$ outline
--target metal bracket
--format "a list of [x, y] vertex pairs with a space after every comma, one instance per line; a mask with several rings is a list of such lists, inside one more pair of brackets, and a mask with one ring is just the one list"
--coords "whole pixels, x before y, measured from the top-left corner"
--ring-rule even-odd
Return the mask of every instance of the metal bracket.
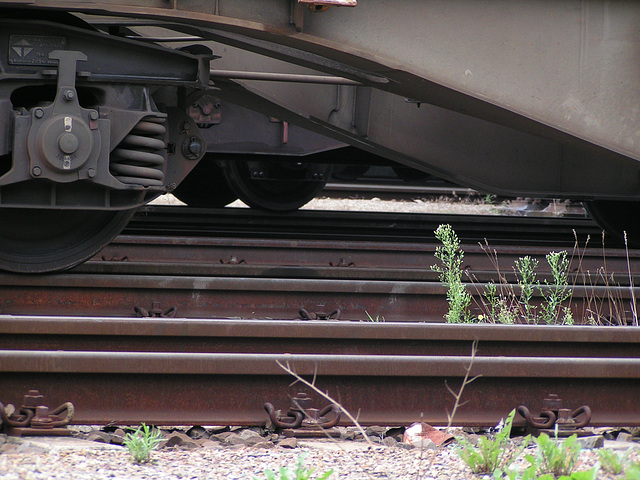
[[[306, 394], [299, 392], [296, 396], [291, 399], [291, 405], [285, 416], [280, 415], [280, 411], [276, 411], [274, 407], [271, 403], [265, 403], [264, 408], [268, 415], [273, 425], [281, 429], [301, 429], [303, 435], [311, 431], [315, 432], [322, 431], [329, 429], [337, 425], [341, 417], [341, 410], [339, 406], [335, 404], [331, 404], [321, 409], [310, 407], [312, 399], [306, 396]], [[325, 416], [331, 412], [335, 415], [332, 419], [327, 420]], [[295, 430], [292, 435], [299, 436], [301, 432]]]
[[0, 402], [0, 419], [6, 434], [12, 436], [19, 436], [26, 435], [30, 436], [39, 435], [46, 435], [67, 436], [72, 434], [66, 427], [72, 419], [74, 414], [74, 407], [72, 403], [68, 402], [64, 403], [52, 411], [44, 404], [44, 397], [40, 394], [38, 390], [30, 390], [28, 394], [24, 396], [23, 403], [17, 413], [12, 405], [7, 405], [6, 410], [4, 405]]
[[[336, 309], [328, 313], [323, 312], [325, 311], [310, 312], [302, 307], [299, 311], [300, 319], [303, 320], [339, 320], [341, 313], [341, 309]], [[323, 305], [319, 305], [318, 308], [323, 308]]]
[[354, 262], [347, 262], [344, 258], [340, 258], [338, 262], [334, 263], [335, 262], [329, 262], [330, 267], [354, 267], [356, 266]]
[[[591, 419], [591, 409], [586, 405], [580, 407], [574, 410], [567, 408], [563, 408], [563, 400], [559, 398], [557, 394], [549, 394], [549, 396], [543, 400], [543, 406], [539, 417], [534, 417], [526, 406], [522, 405], [517, 408], [517, 412], [524, 418], [530, 427], [540, 432], [544, 431], [555, 432], [557, 426], [558, 435], [564, 436], [568, 436], [576, 433], [580, 434], [580, 429], [588, 425]], [[582, 420], [578, 421], [577, 418], [583, 414]]]
[[148, 310], [142, 307], [138, 306], [134, 306], [134, 310], [139, 318], [175, 318], [177, 311], [177, 307], [175, 306], [169, 308], [163, 311], [159, 306], [160, 302], [153, 301], [151, 309]]

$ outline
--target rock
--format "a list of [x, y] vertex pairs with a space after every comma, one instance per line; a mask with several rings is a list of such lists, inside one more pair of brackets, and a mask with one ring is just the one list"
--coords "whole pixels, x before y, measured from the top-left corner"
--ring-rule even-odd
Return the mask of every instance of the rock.
[[123, 445], [126, 437], [126, 434], [124, 430], [120, 428], [117, 428], [111, 435], [111, 443], [118, 445]]
[[111, 435], [105, 432], [104, 432], [96, 430], [93, 431], [87, 435], [86, 440], [91, 441], [102, 443], [111, 443], [112, 438]]
[[633, 437], [632, 434], [622, 431], [616, 436], [616, 441], [621, 442], [629, 442], [633, 441]]
[[396, 446], [396, 447], [401, 448], [406, 450], [410, 450], [416, 447], [413, 445], [401, 442], [398, 442]]
[[202, 448], [210, 450], [217, 450], [222, 448], [219, 442], [216, 442], [209, 439], [200, 439], [196, 441], [200, 446]]
[[218, 442], [224, 443], [226, 442], [227, 438], [233, 435], [235, 435], [235, 433], [230, 431], [227, 431], [216, 434], [212, 434], [209, 439], [220, 441]]
[[597, 435], [599, 436], [579, 437], [577, 440], [580, 445], [585, 449], [589, 449], [600, 448], [604, 446], [605, 437], [601, 435]]
[[437, 450], [438, 446], [438, 445], [431, 440], [429, 439], [423, 438], [425, 439], [418, 439], [413, 441], [412, 444], [413, 445], [417, 448], [419, 448], [429, 450]]
[[386, 427], [374, 426], [370, 426], [365, 429], [365, 431], [366, 435], [371, 437], [375, 436], [380, 438], [384, 436], [387, 430], [387, 428]]
[[193, 427], [189, 429], [186, 433], [188, 436], [196, 440], [203, 438], [209, 438], [210, 435], [208, 433], [206, 429], [200, 426], [193, 426]]
[[275, 446], [272, 442], [263, 440], [251, 446], [254, 448], [270, 449], [275, 448]]
[[356, 432], [349, 430], [345, 430], [340, 432], [340, 438], [343, 440], [354, 440], [356, 436]]
[[198, 444], [190, 437], [184, 433], [176, 431], [170, 434], [167, 439], [164, 443], [164, 447], [168, 448], [170, 447], [179, 446], [185, 448], [197, 448]]
[[398, 441], [393, 437], [385, 437], [382, 442], [383, 444], [384, 445], [390, 447], [394, 446], [398, 444]]
[[626, 430], [634, 437], [640, 437], [640, 427], [628, 427], [624, 429]]
[[297, 439], [293, 437], [289, 438], [288, 438], [281, 440], [277, 445], [284, 448], [293, 449], [297, 447]]
[[245, 439], [254, 438], [261, 438], [263, 437], [259, 433], [255, 431], [250, 429], [247, 429], [240, 432], [240, 437]]
[[206, 429], [209, 435], [218, 434], [224, 432], [228, 432], [230, 427], [226, 426], [207, 426]]
[[225, 439], [223, 443], [230, 445], [235, 445], [252, 446], [264, 440], [258, 435], [254, 435], [246, 434], [244, 435], [236, 433], [233, 433]]
[[29, 442], [25, 442], [16, 448], [16, 452], [25, 455], [40, 455], [48, 451], [43, 448], [33, 445]]

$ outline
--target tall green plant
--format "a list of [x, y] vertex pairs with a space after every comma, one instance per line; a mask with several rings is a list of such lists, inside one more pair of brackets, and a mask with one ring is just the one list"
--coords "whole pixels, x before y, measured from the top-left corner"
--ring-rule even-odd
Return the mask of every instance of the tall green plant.
[[490, 474], [502, 479], [502, 473], [508, 470], [513, 461], [528, 444], [530, 440], [530, 436], [525, 437], [523, 443], [519, 449], [515, 450], [509, 449], [509, 439], [513, 421], [515, 414], [515, 410], [512, 410], [505, 421], [504, 426], [500, 432], [496, 434], [494, 439], [490, 439], [486, 437], [479, 437], [476, 447], [463, 437], [456, 438], [460, 447], [457, 451], [458, 455], [465, 464], [476, 474]]
[[570, 298], [572, 294], [572, 290], [568, 287], [568, 280], [569, 262], [566, 251], [560, 252], [552, 252], [545, 256], [551, 269], [553, 280], [549, 282], [545, 280], [546, 288], [539, 289], [545, 300], [541, 306], [541, 319], [548, 324], [553, 324], [557, 323], [570, 324], [574, 323], [570, 309], [562, 306], [563, 302]]
[[441, 266], [435, 265], [430, 268], [440, 274], [440, 281], [448, 287], [447, 299], [449, 304], [449, 310], [445, 317], [448, 323], [462, 323], [471, 321], [471, 316], [469, 311], [469, 307], [472, 301], [471, 297], [462, 281], [463, 271], [461, 267], [464, 254], [460, 247], [460, 241], [453, 229], [449, 224], [444, 224], [439, 226], [435, 233], [436, 239], [440, 241], [443, 245], [436, 247], [435, 256], [441, 262]]
[[521, 292], [519, 302], [523, 311], [524, 320], [527, 323], [535, 322], [535, 317], [536, 307], [530, 303], [535, 289], [536, 281], [536, 273], [535, 271], [539, 264], [538, 260], [534, 259], [528, 255], [515, 261], [515, 267], [516, 275]]

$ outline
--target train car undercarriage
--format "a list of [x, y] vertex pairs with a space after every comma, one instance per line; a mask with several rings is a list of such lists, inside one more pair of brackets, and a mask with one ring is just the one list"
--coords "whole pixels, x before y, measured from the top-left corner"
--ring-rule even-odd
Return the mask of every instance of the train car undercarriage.
[[640, 5], [627, 1], [437, 0], [354, 1], [260, 0], [255, 2], [172, 0], [101, 1], [0, 0], [0, 215], [0, 269], [22, 272], [43, 272], [67, 269], [89, 258], [122, 230], [137, 207], [169, 191], [193, 204], [216, 206], [237, 195], [252, 205], [275, 210], [295, 209], [321, 190], [337, 157], [331, 153], [347, 146], [489, 193], [586, 200], [596, 220], [610, 231], [640, 240], [635, 218], [640, 198], [640, 33], [636, 26]]

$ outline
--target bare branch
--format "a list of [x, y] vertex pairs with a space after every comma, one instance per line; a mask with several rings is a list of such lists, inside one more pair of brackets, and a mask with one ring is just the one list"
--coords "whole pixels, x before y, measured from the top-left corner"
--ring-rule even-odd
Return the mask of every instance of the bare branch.
[[[306, 385], [330, 402], [338, 406], [343, 413], [353, 422], [369, 445], [373, 445], [366, 433], [359, 423], [343, 406], [328, 395], [328, 393], [323, 392], [315, 386], [316, 373], [314, 373], [313, 383], [306, 380], [300, 376], [290, 368], [288, 361], [285, 367], [279, 360], [275, 362], [286, 372], [296, 378], [300, 382]], [[316, 372], [317, 374], [317, 366], [316, 368]]]

